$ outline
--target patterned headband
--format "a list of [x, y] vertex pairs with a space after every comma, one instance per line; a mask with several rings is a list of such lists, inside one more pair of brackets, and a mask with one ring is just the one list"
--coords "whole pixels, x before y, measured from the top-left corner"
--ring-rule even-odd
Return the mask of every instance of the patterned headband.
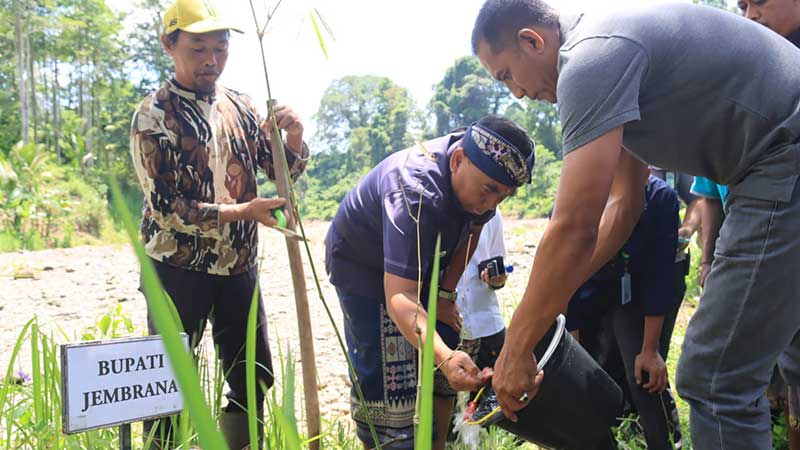
[[515, 146], [493, 131], [473, 123], [468, 127], [462, 140], [462, 148], [469, 159], [484, 173], [496, 181], [509, 186], [519, 186], [531, 183], [531, 172], [533, 168], [535, 159], [533, 151], [527, 159]]

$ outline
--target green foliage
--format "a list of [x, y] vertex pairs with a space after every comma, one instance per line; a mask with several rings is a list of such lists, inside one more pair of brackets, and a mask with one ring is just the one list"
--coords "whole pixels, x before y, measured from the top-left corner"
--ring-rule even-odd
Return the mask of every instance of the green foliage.
[[129, 47], [129, 52], [132, 58], [132, 64], [141, 77], [137, 86], [139, 96], [145, 95], [155, 90], [172, 75], [173, 65], [171, 58], [163, 50], [160, 38], [163, 29], [162, 14], [170, 3], [168, 0], [139, 0], [135, 3], [138, 14], [131, 33], [128, 37]]
[[693, 0], [693, 3], [711, 6], [721, 9], [735, 11], [735, 6], [730, 6], [728, 0]]
[[105, 185], [95, 183], [93, 188], [80, 174], [79, 170], [55, 164], [42, 144], [23, 145], [19, 143], [11, 149], [7, 158], [0, 157], [0, 198], [4, 206], [0, 211], [0, 231], [5, 237], [0, 249], [7, 251], [25, 248], [30, 249], [65, 246], [97, 241], [102, 238], [109, 239], [114, 235], [104, 193]]
[[527, 130], [536, 143], [541, 145], [550, 150], [560, 160], [562, 156], [560, 150], [562, 146], [561, 141], [561, 127], [557, 110], [554, 105], [544, 102], [525, 99], [512, 104], [505, 110], [504, 114], [509, 118], [514, 121]]
[[515, 195], [505, 200], [501, 205], [506, 214], [514, 214], [518, 217], [546, 217], [552, 209], [554, 203], [557, 186], [561, 171], [562, 162], [556, 158], [554, 154], [542, 145], [536, 145], [535, 150], [536, 163], [532, 176], [531, 184], [520, 187]]
[[326, 90], [321, 100], [320, 107], [315, 117], [318, 127], [318, 133], [316, 137], [324, 152], [333, 152], [346, 153], [345, 165], [348, 170], [359, 170], [364, 167], [374, 167], [387, 155], [410, 146], [413, 142], [410, 131], [416, 125], [420, 125], [419, 114], [408, 91], [385, 77], [369, 76], [346, 76], [333, 82]]
[[295, 187], [300, 193], [300, 199], [299, 203], [301, 214], [306, 218], [310, 219], [331, 220], [339, 205], [345, 196], [369, 170], [369, 166], [349, 169], [345, 161], [348, 157], [344, 153], [320, 153], [310, 161], [306, 175], [300, 178]]
[[86, 328], [81, 335], [81, 341], [88, 341], [103, 340], [129, 336], [135, 332], [135, 328], [129, 316], [124, 313], [122, 304], [117, 304], [113, 309], [108, 312], [97, 317], [94, 324]]
[[430, 103], [430, 107], [436, 119], [436, 135], [443, 135], [453, 129], [467, 125], [489, 114], [497, 115], [511, 99], [509, 91], [486, 72], [474, 56], [465, 56], [456, 60], [452, 66], [446, 70], [444, 78], [434, 86], [434, 93]]

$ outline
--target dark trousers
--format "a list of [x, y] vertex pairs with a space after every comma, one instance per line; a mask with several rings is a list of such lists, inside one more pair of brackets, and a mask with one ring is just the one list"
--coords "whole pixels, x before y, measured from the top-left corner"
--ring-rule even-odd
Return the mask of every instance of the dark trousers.
[[[644, 336], [644, 321], [645, 315], [640, 302], [636, 300], [624, 306], [620, 305], [619, 280], [603, 284], [603, 288], [596, 291], [597, 301], [609, 305], [609, 309], [601, 318], [586, 324], [580, 330], [580, 342], [587, 350], [621, 387], [632, 411], [637, 413], [649, 450], [673, 449], [671, 442], [679, 439], [680, 435], [677, 409], [669, 387], [662, 394], [651, 394], [636, 383], [635, 376], [635, 358], [640, 353]], [[669, 345], [679, 307], [679, 303], [664, 318], [659, 345], [659, 352], [664, 360], [667, 360]]]
[[[258, 287], [258, 273], [256, 268], [241, 274], [229, 276], [215, 275], [173, 267], [157, 261], [153, 261], [162, 286], [173, 302], [182, 321], [183, 329], [188, 335], [193, 349], [197, 346], [203, 334], [207, 321], [211, 320], [213, 341], [218, 352], [230, 391], [226, 393], [228, 404], [224, 409], [230, 413], [247, 407], [245, 364], [245, 350], [247, 321], [253, 293]], [[256, 342], [256, 380], [270, 388], [274, 381], [264, 305], [259, 291]], [[148, 330], [150, 334], [157, 334], [156, 328], [148, 305]], [[264, 398], [263, 390], [256, 388], [257, 402], [260, 409]], [[148, 431], [153, 425], [146, 422], [145, 426]]]
[[470, 355], [480, 370], [486, 367], [493, 367], [504, 344], [506, 332], [505, 327], [498, 332], [492, 335], [476, 339], [462, 341], [462, 347], [466, 353]]
[[677, 385], [681, 395], [691, 406], [690, 421], [694, 448], [698, 450], [747, 450], [772, 448], [769, 405], [765, 395], [777, 360], [787, 383], [794, 385], [800, 384], [800, 278], [797, 273], [800, 262], [800, 240], [797, 233], [800, 220], [800, 183], [796, 183], [790, 202], [770, 201], [737, 195], [735, 185], [726, 202], [726, 215], [716, 245], [715, 257], [697, 310], [689, 323], [677, 372]]

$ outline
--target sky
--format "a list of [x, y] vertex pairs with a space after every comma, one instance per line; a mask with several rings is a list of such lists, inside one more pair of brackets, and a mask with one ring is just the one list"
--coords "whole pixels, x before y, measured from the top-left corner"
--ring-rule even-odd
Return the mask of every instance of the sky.
[[[282, 0], [267, 29], [264, 42], [273, 96], [297, 111], [306, 123], [306, 129], [313, 133], [314, 126], [312, 117], [317, 110], [323, 93], [332, 81], [347, 75], [370, 75], [385, 76], [409, 90], [420, 108], [426, 106], [432, 94], [432, 86], [443, 78], [446, 69], [458, 58], [471, 53], [470, 40], [472, 26], [483, 0]], [[246, 34], [233, 34], [227, 66], [219, 82], [253, 97], [258, 105], [265, 105], [267, 96], [259, 48], [248, 0], [215, 0], [224, 12], [236, 18]], [[561, 11], [590, 12], [604, 9], [640, 5], [643, 1], [662, 2], [658, 0], [551, 0], [551, 4]], [[322, 31], [329, 58], [324, 56], [309, 16], [314, 7], [322, 15], [332, 31], [333, 37]], [[254, 0], [256, 12], [265, 18], [267, 10], [275, 6], [276, 0]], [[129, 3], [119, 1], [120, 9], [124, 12]]]

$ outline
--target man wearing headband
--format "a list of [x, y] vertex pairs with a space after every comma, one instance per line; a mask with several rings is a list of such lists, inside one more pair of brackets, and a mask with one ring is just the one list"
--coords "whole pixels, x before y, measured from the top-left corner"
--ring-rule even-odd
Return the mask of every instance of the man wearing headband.
[[367, 449], [376, 446], [367, 424], [372, 421], [378, 432], [378, 440], [385, 449], [412, 449], [414, 445], [413, 421], [416, 397], [418, 329], [424, 342], [426, 334], [426, 292], [432, 269], [436, 236], [441, 233], [441, 276], [434, 348], [437, 371], [434, 406], [436, 421], [434, 448], [444, 449], [455, 390], [475, 390], [488, 381], [491, 370], [480, 371], [465, 352], [457, 351], [461, 321], [455, 306], [455, 288], [480, 236], [481, 228], [495, 213], [496, 206], [520, 186], [529, 183], [534, 162], [533, 143], [523, 129], [509, 120], [497, 117], [485, 117], [463, 131], [447, 135], [392, 154], [367, 174], [348, 194], [340, 205], [326, 238], [326, 267], [340, 300], [348, 348], [366, 403], [359, 402], [354, 386], [351, 390], [351, 414], [356, 423], [358, 436]]
[[[784, 350], [793, 349], [792, 365], [800, 362], [800, 241], [797, 237], [800, 206], [800, 50], [762, 25], [715, 8], [690, 4], [652, 5], [575, 16], [561, 15], [542, 0], [487, 0], [479, 11], [471, 43], [483, 66], [517, 96], [559, 103], [564, 159], [553, 216], [538, 246], [527, 289], [507, 329], [507, 340], [520, 345], [505, 346], [494, 368], [493, 386], [504, 412], [512, 420], [543, 381], [531, 352], [578, 286], [617, 252], [629, 235], [643, 206], [641, 187], [648, 172], [643, 162], [730, 185], [726, 216], [701, 300], [687, 330], [675, 380], [680, 396], [690, 404], [692, 444], [696, 450], [771, 449], [769, 407], [764, 397], [774, 365]], [[792, 372], [790, 382], [800, 382], [800, 371]], [[738, 37], [721, 41], [718, 36]]]

